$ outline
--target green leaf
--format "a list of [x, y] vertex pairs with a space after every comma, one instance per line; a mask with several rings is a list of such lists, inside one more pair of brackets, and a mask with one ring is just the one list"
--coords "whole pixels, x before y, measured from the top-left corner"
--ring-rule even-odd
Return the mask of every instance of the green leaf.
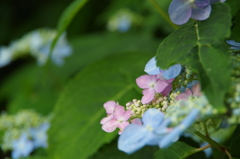
[[51, 50], [53, 50], [58, 40], [58, 39], [62, 33], [66, 30], [69, 25], [80, 9], [85, 5], [88, 0], [76, 0], [74, 1], [65, 9], [60, 18], [58, 22], [57, 28], [58, 32], [51, 45]]
[[[174, 32], [169, 36], [159, 45], [156, 58], [157, 60], [157, 64], [163, 69], [167, 68], [171, 65], [177, 63], [185, 64], [191, 66], [194, 70], [200, 74], [201, 83], [202, 89], [207, 96], [211, 104], [220, 111], [225, 111], [223, 102], [225, 93], [227, 92], [230, 85], [230, 60], [226, 53], [227, 49], [223, 42], [224, 39], [230, 36], [230, 31], [231, 21], [230, 10], [228, 6], [222, 3], [217, 3], [213, 5], [213, 10], [208, 20], [196, 22], [193, 24], [189, 24], [182, 27]], [[220, 75], [219, 70], [225, 73]]]
[[157, 146], [146, 146], [144, 147], [140, 150], [130, 155], [125, 153], [121, 151], [117, 148], [117, 138], [110, 143], [108, 144], [103, 145], [94, 155], [88, 158], [89, 159], [147, 159], [147, 158], [151, 159], [154, 157], [154, 153], [158, 150], [159, 150], [159, 147]]
[[235, 40], [236, 42], [240, 42], [240, 28], [239, 30], [240, 26], [240, 15], [239, 17], [240, 13], [240, 9], [239, 9], [235, 17], [234, 16], [233, 25], [231, 37], [231, 40]]
[[125, 105], [125, 103], [135, 98], [140, 98], [141, 94], [137, 92], [134, 88], [136, 86], [135, 79], [143, 73], [144, 64], [154, 55], [143, 53], [126, 53], [112, 56], [91, 65], [80, 72], [66, 87], [62, 93], [55, 107], [54, 113], [55, 117], [51, 123], [52, 126], [49, 132], [49, 152], [51, 159], [61, 159], [72, 158], [85, 159], [97, 151], [102, 145], [111, 141], [116, 135], [116, 133], [106, 133], [101, 128], [100, 121], [106, 114], [103, 105], [106, 101], [113, 100], [118, 101], [121, 105]]
[[176, 142], [169, 147], [170, 148], [165, 149], [161, 149], [155, 153], [155, 158], [153, 159], [183, 159], [192, 154], [196, 148], [194, 148], [182, 142]]
[[239, 137], [237, 137], [231, 142], [230, 147], [231, 151], [230, 152], [233, 157], [237, 157], [240, 158], [240, 152], [239, 154], [240, 147], [240, 143], [239, 145], [240, 141], [240, 135], [237, 136]]

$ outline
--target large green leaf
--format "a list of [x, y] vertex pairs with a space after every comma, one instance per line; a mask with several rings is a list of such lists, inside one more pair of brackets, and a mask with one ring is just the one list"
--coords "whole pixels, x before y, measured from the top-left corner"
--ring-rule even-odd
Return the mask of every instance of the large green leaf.
[[66, 30], [69, 25], [78, 12], [85, 4], [88, 0], [74, 0], [65, 10], [62, 14], [58, 22], [57, 28], [58, 32], [52, 43], [51, 48], [52, 49], [54, 48], [56, 43], [58, 40], [58, 39], [62, 33]]
[[134, 98], [140, 98], [141, 94], [133, 88], [136, 86], [135, 79], [143, 73], [144, 64], [154, 55], [143, 53], [125, 53], [112, 56], [91, 65], [79, 73], [66, 87], [59, 99], [54, 110], [55, 117], [52, 121], [49, 136], [49, 153], [51, 159], [60, 159], [73, 158], [84, 159], [95, 153], [98, 148], [105, 143], [110, 142], [116, 135], [116, 133], [107, 133], [101, 130], [100, 120], [106, 115], [103, 107], [103, 103], [109, 100], [114, 100], [119, 101], [119, 103], [123, 105]]
[[[186, 25], [182, 27], [174, 32], [161, 43], [157, 51], [157, 64], [162, 68], [166, 68], [173, 64], [178, 63], [190, 65], [193, 69], [199, 73], [203, 90], [207, 96], [211, 104], [215, 107], [219, 109], [220, 112], [225, 110], [223, 102], [224, 96], [228, 89], [230, 84], [230, 60], [226, 53], [227, 49], [223, 42], [224, 39], [230, 36], [230, 31], [231, 21], [230, 10], [228, 6], [224, 4], [220, 3], [213, 4], [213, 10], [209, 19], [191, 24]], [[220, 71], [225, 73], [223, 74], [218, 72]]]
[[192, 147], [182, 142], [176, 142], [168, 148], [166, 149], [161, 149], [155, 153], [155, 159], [183, 159], [190, 155], [194, 153], [195, 148]]
[[88, 158], [89, 159], [145, 159], [150, 158], [148, 159], [153, 159], [154, 155], [154, 153], [160, 148], [157, 146], [146, 146], [141, 149], [138, 151], [130, 155], [125, 153], [121, 151], [117, 148], [117, 138], [110, 143], [108, 144], [103, 145], [94, 155]]

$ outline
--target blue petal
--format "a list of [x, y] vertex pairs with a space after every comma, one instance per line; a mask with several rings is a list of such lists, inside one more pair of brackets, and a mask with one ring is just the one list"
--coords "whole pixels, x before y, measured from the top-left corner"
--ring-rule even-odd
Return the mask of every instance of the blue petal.
[[191, 15], [191, 3], [187, 1], [187, 2], [183, 0], [173, 0], [170, 5], [168, 12], [169, 12], [170, 18], [174, 23], [180, 25], [186, 23], [189, 19]]
[[155, 108], [151, 108], [147, 110], [144, 114], [142, 118], [142, 120], [145, 126], [149, 126], [153, 129], [156, 129], [162, 122], [164, 118], [164, 114], [157, 109]]
[[137, 124], [132, 124], [128, 126], [124, 129], [124, 130], [120, 136], [118, 140], [118, 149], [125, 152], [126, 153], [130, 154], [136, 151], [144, 146], [148, 143], [152, 136], [151, 135], [150, 136], [151, 132], [147, 130], [144, 126], [136, 125]]
[[155, 57], [154, 57], [148, 61], [145, 67], [144, 71], [150, 75], [156, 75], [160, 73], [160, 70], [158, 66], [157, 68], [156, 61]]
[[210, 1], [208, 0], [195, 0], [194, 3], [196, 5], [199, 7], [205, 7], [210, 4]]
[[179, 138], [184, 131], [194, 123], [196, 118], [199, 113], [199, 110], [197, 109], [193, 109], [195, 110], [192, 110], [190, 114], [182, 121], [180, 125], [179, 125], [175, 128], [159, 142], [159, 147], [162, 148], [166, 148], [168, 147]]
[[240, 43], [238, 43], [233, 40], [227, 40], [226, 43], [233, 46], [240, 46]]
[[164, 70], [163, 69], [162, 74], [165, 79], [171, 79], [177, 77], [180, 73], [182, 68], [180, 64], [176, 64], [170, 67], [166, 70]]
[[210, 15], [211, 11], [211, 5], [207, 5], [209, 6], [203, 7], [194, 6], [192, 9], [192, 13], [191, 18], [198, 20], [203, 20], [207, 19]]

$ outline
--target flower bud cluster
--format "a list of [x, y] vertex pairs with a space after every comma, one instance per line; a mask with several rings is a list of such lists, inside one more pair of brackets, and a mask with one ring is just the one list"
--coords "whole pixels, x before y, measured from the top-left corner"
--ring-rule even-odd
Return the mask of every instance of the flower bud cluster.
[[212, 108], [207, 99], [206, 96], [203, 95], [199, 97], [194, 97], [192, 96], [187, 99], [189, 100], [181, 100], [177, 101], [167, 108], [166, 113], [166, 117], [170, 118], [172, 122], [173, 125], [176, 125], [187, 116], [189, 112], [190, 112], [194, 109], [196, 109], [200, 110], [200, 112], [198, 118], [199, 120], [206, 118], [207, 116], [214, 115], [218, 113], [216, 109]]
[[166, 111], [167, 107], [173, 103], [174, 103], [175, 97], [181, 92], [174, 92], [170, 94], [169, 97], [165, 96], [160, 95], [162, 94], [156, 93], [154, 98], [150, 103], [144, 104], [141, 103], [141, 100], [134, 99], [130, 102], [126, 103], [126, 109], [132, 111], [132, 114], [131, 119], [140, 118], [141, 118], [146, 111], [147, 110], [151, 108], [156, 108], [162, 112], [164, 113]]
[[182, 87], [187, 87], [187, 84], [191, 82], [191, 81], [198, 80], [197, 75], [194, 73], [193, 73], [191, 68], [187, 66], [184, 66], [181, 72], [175, 79], [172, 83], [173, 89], [173, 90], [180, 89]]

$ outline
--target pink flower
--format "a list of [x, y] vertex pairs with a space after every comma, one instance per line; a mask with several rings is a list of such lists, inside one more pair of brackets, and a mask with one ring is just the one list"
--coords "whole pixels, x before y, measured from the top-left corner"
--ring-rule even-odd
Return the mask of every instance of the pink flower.
[[191, 96], [197, 96], [197, 97], [201, 96], [200, 84], [198, 83], [194, 85], [191, 89], [191, 90], [187, 88], [185, 92], [184, 93], [180, 93], [176, 98], [176, 100], [186, 100]]
[[148, 103], [152, 101], [155, 95], [155, 93], [162, 93], [162, 95], [168, 95], [172, 88], [171, 83], [174, 79], [167, 80], [163, 78], [161, 74], [157, 75], [144, 75], [137, 78], [136, 81], [137, 84], [140, 88], [145, 89], [142, 92], [144, 96], [142, 97], [141, 102], [144, 104]]
[[125, 127], [129, 125], [129, 122], [127, 120], [130, 118], [131, 114], [131, 110], [125, 111], [124, 107], [116, 104], [117, 103], [113, 101], [109, 101], [104, 104], [105, 109], [108, 114], [108, 116], [102, 119], [100, 123], [102, 124], [102, 129], [107, 132], [112, 132], [117, 128], [121, 129], [120, 130], [118, 133], [120, 134], [124, 129]]
[[118, 104], [114, 101], [109, 101], [105, 103], [104, 104], [104, 108], [106, 109], [107, 117], [103, 118], [100, 122], [102, 124], [103, 124], [112, 119], [113, 118], [113, 114], [114, 110], [117, 105]]

